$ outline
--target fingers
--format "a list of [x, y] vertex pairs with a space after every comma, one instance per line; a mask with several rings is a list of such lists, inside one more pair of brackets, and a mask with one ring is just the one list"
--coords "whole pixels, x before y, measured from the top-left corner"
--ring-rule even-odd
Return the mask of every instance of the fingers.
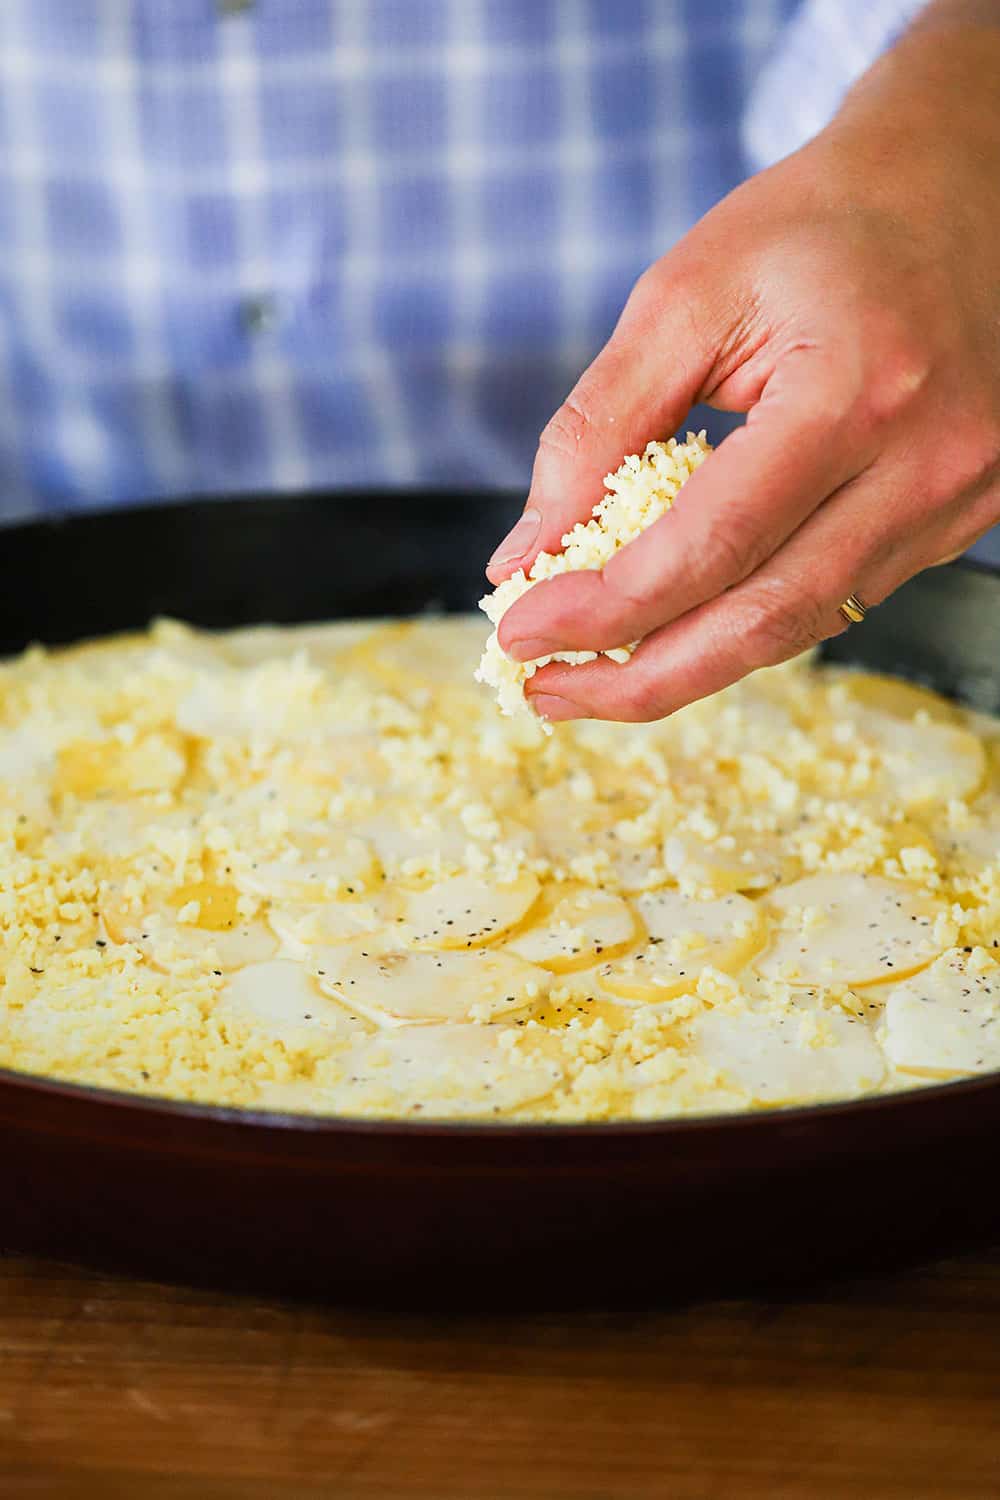
[[533, 588], [507, 612], [500, 630], [501, 645], [516, 659], [528, 660], [564, 649], [603, 650], [633, 641], [722, 593], [755, 572], [831, 493], [854, 478], [871, 456], [849, 429], [852, 394], [839, 367], [813, 349], [792, 352], [780, 363], [746, 426], [732, 433], [688, 481], [672, 510], [619, 552], [602, 571], [560, 575]]
[[776, 664], [847, 628], [838, 606], [854, 591], [870, 606], [878, 603], [909, 577], [941, 556], [947, 545], [945, 523], [926, 519], [906, 532], [893, 505], [890, 488], [862, 478], [809, 520], [762, 569], [724, 595], [698, 607], [647, 638], [624, 667], [604, 659], [574, 668], [553, 664], [533, 676], [527, 689], [535, 710], [553, 721], [588, 716], [627, 721], [646, 721], [664, 717], [688, 703], [726, 687], [757, 668]]
[[662, 262], [639, 280], [612, 337], [541, 434], [524, 515], [491, 557], [486, 574], [495, 585], [521, 567], [528, 569], [539, 551], [559, 552], [563, 535], [578, 521], [586, 520], [603, 495], [603, 476], [617, 468], [626, 454], [642, 450], [651, 438], [674, 431], [692, 405], [711, 363], [710, 330], [699, 322], [692, 293], [668, 275]]

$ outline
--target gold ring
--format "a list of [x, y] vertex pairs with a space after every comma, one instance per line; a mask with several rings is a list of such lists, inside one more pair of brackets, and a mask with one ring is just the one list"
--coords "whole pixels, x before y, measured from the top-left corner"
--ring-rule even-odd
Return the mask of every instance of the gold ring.
[[839, 613], [849, 623], [861, 623], [865, 618], [867, 611], [866, 607], [856, 595], [852, 593], [839, 607]]

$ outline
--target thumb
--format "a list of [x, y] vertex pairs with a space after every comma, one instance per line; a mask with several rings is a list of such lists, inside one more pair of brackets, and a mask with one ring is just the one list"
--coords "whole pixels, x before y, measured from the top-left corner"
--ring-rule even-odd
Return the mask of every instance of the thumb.
[[649, 440], [674, 432], [696, 400], [713, 364], [713, 352], [699, 341], [695, 300], [664, 278], [662, 262], [639, 279], [611, 338], [541, 433], [525, 509], [518, 522], [492, 555], [486, 572], [495, 585], [520, 568], [529, 569], [539, 551], [559, 552], [564, 534], [578, 522], [587, 520], [604, 493], [602, 478], [620, 465], [625, 455], [643, 450]]

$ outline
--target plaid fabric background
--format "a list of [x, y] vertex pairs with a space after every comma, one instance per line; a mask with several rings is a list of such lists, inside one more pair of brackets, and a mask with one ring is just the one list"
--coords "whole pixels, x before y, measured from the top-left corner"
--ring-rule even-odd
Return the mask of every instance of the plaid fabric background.
[[0, 8], [0, 513], [9, 516], [185, 493], [384, 482], [524, 485], [539, 429], [606, 336], [635, 276], [752, 166], [818, 128], [848, 82], [916, 6], [909, 0], [398, 0], [4, 0]]

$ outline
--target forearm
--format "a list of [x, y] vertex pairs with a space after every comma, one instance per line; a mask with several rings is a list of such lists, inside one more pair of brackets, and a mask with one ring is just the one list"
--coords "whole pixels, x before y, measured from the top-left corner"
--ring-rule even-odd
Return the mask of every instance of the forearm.
[[1000, 0], [932, 0], [909, 27], [908, 35], [913, 35], [925, 30], [937, 27], [1000, 26]]
[[[909, 217], [916, 202], [923, 203], [928, 216], [938, 217], [940, 232], [960, 231], [966, 213], [976, 221], [988, 216], [977, 228], [992, 238], [1000, 163], [1000, 111], [997, 107], [1000, 72], [1000, 0], [934, 0], [913, 26], [852, 88], [837, 115], [816, 142], [820, 154], [828, 146], [832, 191], [844, 185], [837, 169], [843, 162], [853, 191], [860, 172], [867, 171], [864, 198], [871, 208], [892, 211], [896, 205]], [[954, 190], [956, 164], [960, 164], [966, 190], [958, 203]], [[965, 250], [974, 257], [974, 243]]]
[[943, 108], [952, 111], [947, 131], [975, 122], [971, 111], [977, 111], [979, 124], [998, 120], [998, 80], [1000, 76], [1000, 0], [932, 0], [892, 48], [874, 63], [849, 92], [836, 119], [851, 118], [856, 111], [878, 101], [889, 119], [892, 105], [903, 105], [907, 115], [917, 108], [929, 120], [939, 117]]

